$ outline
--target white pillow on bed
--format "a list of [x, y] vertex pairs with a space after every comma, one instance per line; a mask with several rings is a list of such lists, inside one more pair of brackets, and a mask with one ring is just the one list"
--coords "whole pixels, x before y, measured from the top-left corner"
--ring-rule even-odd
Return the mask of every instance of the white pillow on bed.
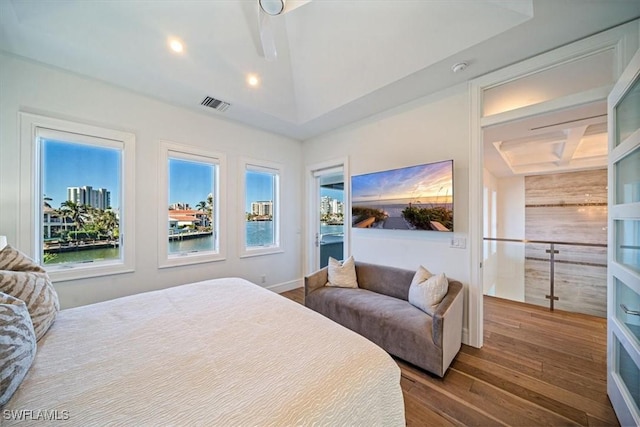
[[6, 404], [20, 385], [32, 364], [36, 353], [36, 338], [32, 322], [26, 304], [22, 301], [7, 294], [0, 292], [0, 407]]
[[440, 303], [448, 291], [448, 281], [444, 273], [433, 275], [421, 265], [414, 276], [409, 289], [408, 301], [413, 305], [423, 311], [432, 316]]
[[352, 255], [346, 261], [341, 262], [331, 257], [329, 258], [328, 267], [328, 282], [325, 286], [335, 287], [358, 288], [355, 266], [355, 261]]

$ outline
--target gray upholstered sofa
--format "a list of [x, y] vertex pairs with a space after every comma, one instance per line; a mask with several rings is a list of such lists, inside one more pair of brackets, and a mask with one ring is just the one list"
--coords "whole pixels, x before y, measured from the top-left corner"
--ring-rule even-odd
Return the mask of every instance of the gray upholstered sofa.
[[443, 376], [461, 346], [463, 307], [463, 287], [460, 282], [449, 279], [448, 292], [438, 306], [433, 317], [408, 303], [409, 287], [416, 272], [392, 267], [356, 262], [356, 271], [358, 288], [342, 288], [325, 286], [328, 279], [328, 271], [327, 267], [305, 277], [305, 305], [376, 343], [389, 353], [441, 377]]

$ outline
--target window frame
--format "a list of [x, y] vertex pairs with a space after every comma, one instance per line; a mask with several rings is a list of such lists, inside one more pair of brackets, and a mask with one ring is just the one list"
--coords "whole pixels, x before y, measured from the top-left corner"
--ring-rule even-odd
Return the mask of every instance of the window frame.
[[[135, 220], [135, 185], [126, 185], [135, 182], [135, 145], [136, 139], [133, 133], [23, 112], [19, 112], [21, 153], [20, 158], [21, 167], [19, 187], [19, 193], [23, 201], [19, 206], [18, 231], [17, 246], [45, 268], [53, 281], [65, 281], [133, 272], [135, 268], [135, 241], [133, 227]], [[42, 234], [44, 218], [43, 204], [42, 149], [40, 139], [48, 136], [59, 135], [53, 138], [66, 142], [120, 149], [121, 155], [119, 216], [120, 258], [116, 260], [109, 260], [86, 263], [43, 264], [43, 238]]]
[[[226, 260], [225, 229], [226, 220], [224, 215], [225, 209], [220, 208], [225, 199], [225, 193], [226, 186], [224, 180], [226, 169], [226, 159], [224, 154], [184, 144], [164, 140], [159, 143], [161, 144], [158, 168], [158, 182], [160, 187], [158, 217], [158, 268], [165, 268], [221, 261]], [[194, 161], [214, 165], [214, 184], [213, 215], [214, 251], [206, 251], [191, 253], [185, 253], [169, 254], [168, 249], [169, 234], [167, 224], [167, 211], [169, 204], [169, 158]]]
[[[240, 227], [238, 247], [240, 248], [240, 258], [259, 256], [280, 253], [284, 252], [281, 235], [281, 208], [280, 204], [281, 184], [283, 177], [283, 168], [281, 164], [273, 162], [248, 158], [240, 158], [239, 174], [240, 212]], [[246, 205], [247, 192], [246, 173], [249, 171], [268, 173], [274, 173], [274, 179], [273, 222], [274, 232], [274, 244], [267, 246], [259, 246], [249, 247], [246, 243], [247, 236], [246, 229]]]

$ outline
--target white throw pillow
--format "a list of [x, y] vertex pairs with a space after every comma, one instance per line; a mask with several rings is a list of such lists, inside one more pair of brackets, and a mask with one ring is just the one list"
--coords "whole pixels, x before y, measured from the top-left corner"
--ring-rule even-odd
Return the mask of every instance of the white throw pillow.
[[355, 266], [355, 261], [352, 255], [348, 259], [341, 263], [341, 262], [331, 257], [329, 258], [328, 269], [328, 282], [325, 286], [353, 288], [358, 288]]
[[433, 315], [438, 306], [448, 291], [448, 281], [444, 273], [433, 275], [421, 265], [415, 274], [410, 286], [409, 291], [408, 299], [411, 304], [430, 315]]

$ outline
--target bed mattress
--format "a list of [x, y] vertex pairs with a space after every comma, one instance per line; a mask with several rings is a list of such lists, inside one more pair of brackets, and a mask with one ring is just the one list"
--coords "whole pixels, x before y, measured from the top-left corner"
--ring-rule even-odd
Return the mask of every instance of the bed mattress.
[[361, 336], [302, 306], [242, 279], [227, 278], [200, 282], [61, 311], [49, 332], [39, 341], [36, 358], [24, 381], [2, 411], [2, 426], [40, 425], [49, 420], [60, 426], [128, 425], [143, 426], [223, 426], [372, 425], [405, 426], [399, 367], [387, 353]]

